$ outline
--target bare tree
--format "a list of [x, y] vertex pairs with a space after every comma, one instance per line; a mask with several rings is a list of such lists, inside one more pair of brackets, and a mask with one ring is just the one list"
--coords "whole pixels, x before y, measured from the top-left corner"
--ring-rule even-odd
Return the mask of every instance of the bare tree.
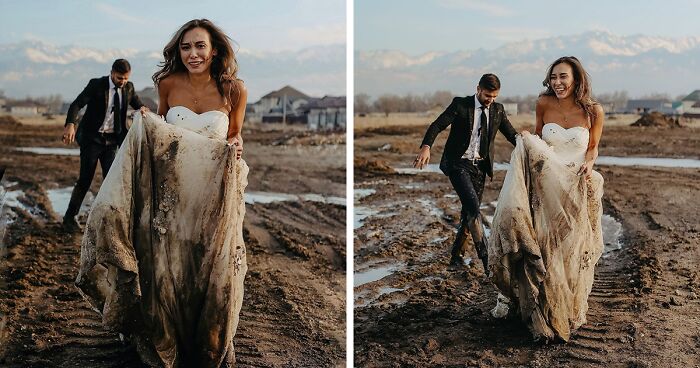
[[56, 114], [60, 113], [60, 111], [63, 105], [63, 99], [61, 95], [59, 94], [53, 94], [48, 97], [47, 104], [50, 113]]
[[455, 95], [449, 91], [441, 90], [435, 92], [431, 95], [426, 96], [426, 102], [429, 108], [433, 108], [437, 107], [446, 108], [451, 102]]
[[416, 112], [423, 111], [427, 110], [425, 100], [418, 96], [412, 94], [408, 94], [400, 98], [400, 103], [399, 112]]
[[365, 114], [369, 113], [371, 109], [370, 100], [370, 96], [364, 93], [360, 93], [355, 95], [354, 100], [354, 112], [357, 114]]
[[598, 102], [605, 104], [610, 104], [612, 108], [612, 112], [620, 111], [626, 107], [628, 99], [628, 95], [627, 91], [616, 91], [612, 93], [605, 93], [595, 96]]
[[662, 100], [666, 102], [670, 102], [671, 98], [669, 94], [667, 93], [652, 93], [644, 95], [639, 99], [661, 100]]
[[374, 106], [377, 110], [382, 112], [388, 117], [390, 113], [399, 111], [401, 106], [401, 99], [399, 96], [391, 94], [384, 94], [377, 99], [374, 103]]

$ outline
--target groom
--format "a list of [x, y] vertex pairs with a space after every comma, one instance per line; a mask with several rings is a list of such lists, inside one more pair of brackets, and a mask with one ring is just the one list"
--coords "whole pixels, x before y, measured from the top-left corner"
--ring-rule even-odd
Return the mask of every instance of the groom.
[[414, 167], [421, 168], [429, 163], [431, 146], [439, 133], [451, 125], [451, 129], [446, 143], [440, 164], [441, 171], [448, 176], [461, 202], [461, 220], [457, 235], [452, 247], [450, 265], [455, 266], [463, 266], [468, 232], [471, 234], [477, 253], [488, 274], [488, 261], [487, 244], [480, 212], [480, 204], [486, 175], [492, 178], [493, 174], [494, 140], [498, 130], [515, 146], [517, 133], [507, 118], [503, 105], [494, 102], [500, 91], [500, 81], [495, 74], [484, 74], [479, 81], [476, 94], [462, 98], [456, 97], [443, 113], [430, 125], [424, 137], [419, 153], [414, 162]]
[[[68, 207], [63, 219], [64, 229], [71, 232], [80, 231], [80, 226], [75, 218], [93, 179], [99, 160], [104, 179], [114, 159], [119, 146], [123, 141], [127, 132], [126, 120], [127, 104], [134, 109], [139, 109], [143, 112], [148, 111], [135, 93], [133, 84], [128, 81], [131, 73], [131, 67], [128, 61], [124, 59], [116, 59], [112, 65], [110, 75], [90, 80], [84, 89], [70, 106], [67, 115], [63, 136], [63, 143], [69, 144], [76, 140], [80, 147], [80, 170], [78, 180], [73, 190]], [[87, 104], [86, 111], [77, 125], [78, 113]]]

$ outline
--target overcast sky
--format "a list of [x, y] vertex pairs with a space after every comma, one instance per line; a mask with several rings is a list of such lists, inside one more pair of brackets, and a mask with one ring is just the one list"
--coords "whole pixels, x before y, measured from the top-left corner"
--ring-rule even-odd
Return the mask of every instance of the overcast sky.
[[511, 0], [493, 1], [467, 0], [354, 0], [355, 30], [355, 49], [360, 51], [384, 49], [398, 50], [414, 55], [429, 51], [445, 51], [468, 50], [481, 48], [494, 49], [508, 42], [576, 34], [594, 30], [605, 30], [620, 36], [639, 34], [677, 38], [700, 35], [700, 0], [669, 0], [621, 1], [611, 0], [555, 1], [534, 0], [528, 1]]
[[0, 0], [0, 43], [13, 43], [25, 40], [38, 40], [57, 45], [74, 45], [103, 49], [112, 48], [160, 51], [177, 29], [186, 22], [195, 18], [208, 18], [221, 27], [241, 48], [261, 51], [297, 50], [312, 46], [345, 43], [345, 0], [214, 0], [182, 1], [142, 0], [112, 1], [76, 0], [55, 1], [41, 0], [24, 1], [16, 0]]

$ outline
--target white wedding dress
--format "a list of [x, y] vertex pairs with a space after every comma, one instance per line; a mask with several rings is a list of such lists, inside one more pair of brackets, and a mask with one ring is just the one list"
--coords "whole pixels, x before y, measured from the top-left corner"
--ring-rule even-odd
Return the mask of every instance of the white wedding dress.
[[528, 325], [535, 338], [551, 340], [557, 338], [568, 341], [571, 329], [575, 329], [586, 322], [587, 303], [594, 277], [594, 268], [603, 251], [603, 244], [601, 228], [603, 178], [594, 170], [589, 180], [576, 174], [583, 163], [589, 139], [589, 130], [580, 126], [566, 129], [555, 123], [548, 123], [543, 126], [542, 139], [535, 135], [519, 136], [498, 201], [489, 242], [490, 277], [502, 294], [508, 297], [524, 322]]
[[95, 200], [87, 222], [81, 248], [81, 262], [76, 284], [83, 294], [102, 315], [105, 328], [126, 334], [135, 343], [144, 362], [152, 366], [173, 367], [212, 367], [229, 366], [234, 363], [233, 341], [243, 298], [243, 282], [247, 268], [245, 248], [242, 235], [242, 223], [245, 211], [243, 192], [247, 184], [248, 167], [244, 161], [235, 158], [235, 147], [227, 144], [228, 117], [223, 112], [215, 111], [197, 114], [181, 105], [167, 111], [167, 123], [151, 112], [135, 119]]

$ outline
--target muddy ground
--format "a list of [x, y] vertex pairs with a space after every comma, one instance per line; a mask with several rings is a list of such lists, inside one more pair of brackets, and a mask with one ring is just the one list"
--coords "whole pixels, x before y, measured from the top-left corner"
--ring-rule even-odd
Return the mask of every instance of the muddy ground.
[[[355, 223], [354, 247], [355, 279], [354, 341], [355, 365], [363, 367], [434, 366], [451, 367], [700, 367], [700, 223], [698, 213], [700, 206], [700, 169], [605, 166], [595, 167], [605, 177], [604, 211], [622, 224], [621, 249], [609, 250], [597, 265], [594, 287], [589, 299], [588, 323], [576, 332], [568, 343], [543, 345], [534, 343], [526, 327], [517, 320], [496, 320], [489, 313], [495, 304], [496, 290], [487, 280], [473, 247], [470, 256], [477, 261], [461, 271], [448, 271], [449, 252], [459, 220], [459, 202], [446, 176], [436, 173], [407, 174], [394, 172], [392, 168], [409, 166], [415, 156], [426, 126], [368, 127], [355, 131], [355, 190], [359, 189], [355, 200], [356, 212], [369, 216]], [[700, 128], [642, 128], [617, 125], [604, 128], [600, 155], [689, 158], [698, 159], [700, 154]], [[486, 186], [482, 203], [484, 213], [491, 213], [506, 172], [500, 170]], [[512, 148], [499, 133], [495, 161], [508, 162]], [[448, 132], [443, 132], [434, 146], [431, 163], [438, 163]]]
[[[6, 167], [4, 183], [25, 193], [18, 200], [25, 209], [14, 207], [8, 216], [17, 218], [7, 227], [0, 267], [0, 367], [141, 367], [138, 357], [132, 347], [121, 342], [118, 335], [102, 331], [99, 314], [90, 309], [73, 285], [77, 271], [81, 234], [65, 234], [58, 225], [62, 214], [54, 213], [46, 190], [73, 186], [78, 174], [79, 158], [74, 156], [40, 155], [16, 151], [16, 147], [65, 147], [59, 141], [63, 124], [58, 120], [21, 125], [0, 124], [0, 167]], [[245, 296], [237, 335], [234, 340], [239, 367], [345, 366], [345, 290], [346, 248], [345, 229], [346, 209], [344, 205], [304, 201], [248, 204], [244, 227], [249, 269], [245, 283]], [[345, 196], [345, 134], [311, 134], [298, 129], [278, 126], [244, 127], [244, 156], [250, 168], [248, 191]], [[92, 190], [98, 190], [101, 177], [99, 169]]]

